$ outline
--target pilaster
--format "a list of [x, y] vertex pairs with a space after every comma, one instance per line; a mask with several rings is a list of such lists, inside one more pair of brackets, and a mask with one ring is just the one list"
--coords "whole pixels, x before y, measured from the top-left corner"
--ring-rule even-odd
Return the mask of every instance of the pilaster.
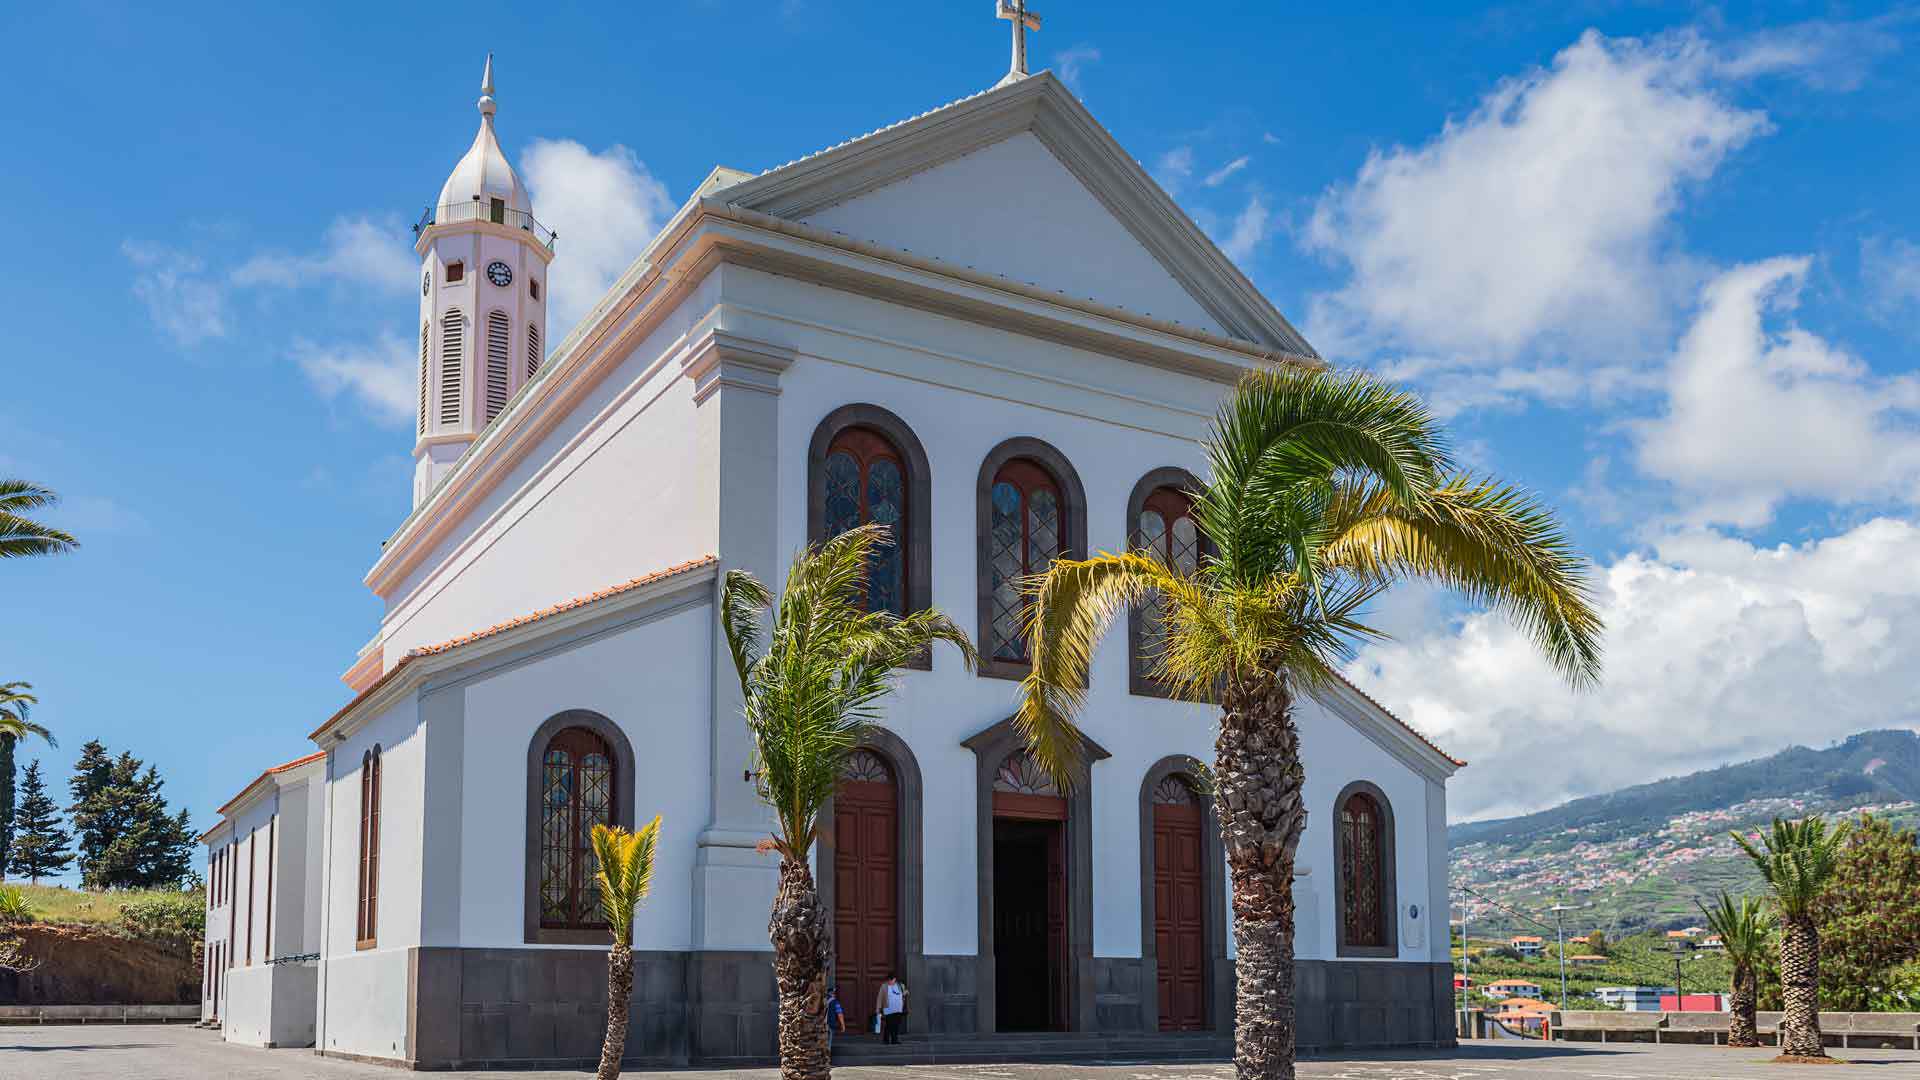
[[[694, 383], [699, 468], [696, 489], [710, 493], [721, 574], [714, 587], [722, 588], [726, 570], [743, 569], [776, 587], [781, 563], [777, 543], [777, 472], [779, 376], [795, 361], [794, 349], [728, 332], [720, 324], [725, 312], [721, 308], [694, 334], [680, 356], [681, 372]], [[744, 721], [742, 694], [718, 618], [712, 623], [711, 819], [698, 838], [694, 877], [696, 949], [766, 949], [765, 922], [777, 883], [777, 862], [754, 848], [769, 833], [770, 819], [747, 774], [751, 767], [751, 748]]]

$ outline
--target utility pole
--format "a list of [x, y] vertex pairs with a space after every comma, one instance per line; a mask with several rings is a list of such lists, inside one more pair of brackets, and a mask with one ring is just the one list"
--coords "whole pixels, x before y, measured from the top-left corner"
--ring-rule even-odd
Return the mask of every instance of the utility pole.
[[1676, 1010], [1685, 1012], [1684, 995], [1684, 989], [1682, 983], [1682, 947], [1676, 942], [1673, 952], [1675, 976], [1676, 1002]]
[[1559, 1005], [1562, 1010], [1566, 1010], [1567, 988], [1566, 956], [1564, 942], [1563, 911], [1579, 909], [1565, 904], [1557, 904], [1549, 909], [1556, 915], [1556, 932], [1559, 955], [1560, 977], [1560, 996]]

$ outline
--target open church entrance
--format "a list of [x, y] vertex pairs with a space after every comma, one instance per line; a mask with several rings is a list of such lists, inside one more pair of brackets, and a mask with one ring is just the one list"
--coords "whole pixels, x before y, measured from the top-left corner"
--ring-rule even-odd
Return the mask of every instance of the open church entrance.
[[993, 899], [996, 1023], [998, 1031], [1059, 1031], [1068, 1029], [1066, 833], [1067, 803], [1021, 753], [1004, 765], [993, 795]]

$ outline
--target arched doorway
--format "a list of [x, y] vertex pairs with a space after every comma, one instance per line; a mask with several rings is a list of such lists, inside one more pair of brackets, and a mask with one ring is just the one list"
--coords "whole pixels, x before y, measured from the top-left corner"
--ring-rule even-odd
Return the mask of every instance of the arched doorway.
[[1158, 1026], [1161, 1031], [1197, 1031], [1206, 1029], [1206, 868], [1202, 810], [1199, 798], [1182, 776], [1169, 774], [1156, 784], [1152, 793], [1154, 946], [1157, 959]]
[[835, 980], [851, 1027], [865, 1031], [880, 984], [897, 969], [900, 955], [899, 871], [899, 787], [889, 763], [873, 751], [860, 748], [849, 757], [833, 800], [835, 952]]

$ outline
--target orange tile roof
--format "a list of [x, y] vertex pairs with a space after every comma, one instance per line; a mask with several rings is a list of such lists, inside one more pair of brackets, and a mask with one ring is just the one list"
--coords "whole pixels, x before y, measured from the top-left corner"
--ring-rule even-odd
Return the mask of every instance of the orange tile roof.
[[1469, 763], [1446, 752], [1420, 731], [1391, 711], [1349, 679], [1335, 670], [1334, 675], [1342, 683], [1395, 722], [1425, 745], [1451, 762], [1457, 767], [1464, 767]]
[[1542, 938], [1538, 936], [1522, 935], [1517, 935], [1509, 939], [1509, 943], [1528, 942], [1538, 943], [1542, 941]]
[[415, 658], [441, 654], [471, 643], [692, 571], [716, 564], [717, 556], [709, 554], [523, 615], [505, 621], [486, 628], [440, 642], [411, 649], [391, 668], [352, 699], [308, 736], [316, 739], [341, 720], [356, 707], [398, 677]]
[[[318, 751], [268, 769], [244, 786], [238, 793], [219, 808], [216, 813], [222, 815], [249, 792], [272, 776], [289, 771], [318, 760], [324, 756], [324, 751]], [[217, 823], [200, 835], [199, 839], [203, 841], [221, 826]]]

